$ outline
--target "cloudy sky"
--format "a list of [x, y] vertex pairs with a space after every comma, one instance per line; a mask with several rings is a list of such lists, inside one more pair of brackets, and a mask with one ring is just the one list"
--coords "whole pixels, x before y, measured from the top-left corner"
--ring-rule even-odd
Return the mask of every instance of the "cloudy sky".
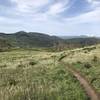
[[25, 31], [30, 32], [28, 31], [35, 32], [39, 32], [46, 33], [52, 35], [93, 35], [100, 36], [100, 0], [0, 0], [0, 32], [9, 32], [7, 33], [13, 32], [11, 33], [18, 31]]

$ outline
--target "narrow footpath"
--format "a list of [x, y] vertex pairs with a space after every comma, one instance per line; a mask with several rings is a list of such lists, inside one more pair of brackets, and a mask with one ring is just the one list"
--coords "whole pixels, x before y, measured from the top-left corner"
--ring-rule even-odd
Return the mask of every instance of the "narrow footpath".
[[86, 76], [80, 75], [82, 74], [71, 66], [67, 65], [65, 62], [61, 61], [60, 60], [60, 64], [66, 66], [67, 70], [68, 70], [75, 76], [82, 86], [91, 100], [100, 100], [100, 97], [96, 91], [89, 83], [85, 77]]

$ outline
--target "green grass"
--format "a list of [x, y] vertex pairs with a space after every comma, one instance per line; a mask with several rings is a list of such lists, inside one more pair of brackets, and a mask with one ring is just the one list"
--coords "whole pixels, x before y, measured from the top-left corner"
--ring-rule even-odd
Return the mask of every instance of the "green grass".
[[100, 66], [100, 62], [96, 63], [96, 64], [91, 62], [90, 65], [92, 67], [88, 68], [84, 66], [86, 64], [84, 63], [80, 64], [78, 63], [74, 63], [71, 65], [75, 66], [73, 67], [80, 71], [83, 75], [85, 75], [91, 85], [99, 92], [100, 92], [100, 68], [99, 68]]
[[57, 53], [43, 51], [25, 50], [12, 50], [14, 51], [4, 52], [0, 53], [0, 100], [88, 100], [88, 98], [80, 84], [72, 74], [67, 71], [65, 67], [61, 65], [59, 65], [58, 61], [57, 63], [58, 57], [61, 53], [57, 52]]
[[[87, 48], [85, 49], [81, 49], [77, 50], [79, 49], [74, 50], [74, 51], [73, 55], [71, 51], [70, 53], [71, 54], [67, 56], [63, 59], [65, 62], [70, 64], [79, 71], [87, 78], [89, 82], [97, 91], [98, 92], [100, 93], [100, 45], [95, 46], [97, 47], [92, 46], [94, 47], [88, 47], [89, 51], [88, 52], [84, 52], [84, 50], [87, 50]], [[66, 55], [68, 54], [66, 51]]]

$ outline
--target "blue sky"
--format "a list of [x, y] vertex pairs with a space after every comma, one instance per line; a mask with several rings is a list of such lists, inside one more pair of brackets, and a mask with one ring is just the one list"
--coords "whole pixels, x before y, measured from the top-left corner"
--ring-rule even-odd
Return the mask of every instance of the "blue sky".
[[0, 32], [4, 32], [11, 33], [18, 31], [22, 31], [33, 32], [39, 32], [46, 33], [52, 35], [83, 35], [96, 36], [100, 36], [100, 0], [0, 0]]

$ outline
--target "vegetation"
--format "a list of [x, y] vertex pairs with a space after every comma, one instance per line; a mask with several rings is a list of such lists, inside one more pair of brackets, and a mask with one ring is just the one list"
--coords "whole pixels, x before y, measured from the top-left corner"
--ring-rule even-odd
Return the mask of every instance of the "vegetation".
[[29, 33], [22, 31], [19, 32], [17, 32], [13, 34], [8, 34], [0, 33], [0, 38], [6, 39], [7, 41], [11, 41], [10, 42], [13, 46], [19, 48], [17, 47], [21, 48], [25, 48], [40, 47], [53, 47], [55, 43], [56, 44], [57, 44], [61, 41], [63, 40], [58, 37], [54, 36], [50, 36], [45, 34], [33, 32], [29, 32]]
[[80, 84], [72, 74], [65, 69], [67, 68], [61, 65], [57, 62], [59, 55], [63, 53], [56, 52], [58, 53], [54, 53], [42, 51], [24, 50], [12, 50], [14, 51], [4, 52], [0, 53], [0, 66], [5, 65], [6, 63], [6, 67], [0, 67], [0, 100], [88, 100], [88, 98]]
[[12, 48], [12, 46], [8, 40], [7, 42], [7, 40], [0, 37], [0, 52], [7, 51], [11, 46]]
[[[84, 49], [85, 48], [80, 49], [76, 49], [74, 50], [74, 54], [71, 53], [71, 51], [69, 51], [70, 53], [70, 55], [65, 57], [63, 60], [67, 63], [69, 64], [82, 73], [88, 80], [91, 85], [99, 92], [100, 92], [100, 45], [96, 45], [98, 46], [93, 46], [87, 47]], [[90, 50], [86, 53], [83, 51], [85, 50], [87, 49]], [[66, 52], [66, 56], [67, 54], [69, 52]]]
[[[59, 61], [63, 60], [65, 62], [69, 65], [71, 65], [74, 69], [79, 71], [84, 76], [85, 76], [89, 83], [91, 85], [96, 89], [99, 94], [100, 90], [100, 67], [99, 69], [100, 61], [100, 45], [94, 45], [92, 44], [96, 44], [100, 43], [100, 39], [96, 38], [80, 38], [70, 39], [64, 40], [54, 36], [45, 35], [40, 33], [27, 33], [22, 31], [14, 34], [8, 34], [0, 33], [0, 100], [89, 100], [89, 98], [86, 94], [84, 90], [77, 79], [66, 69], [66, 66], [60, 64]], [[81, 48], [74, 49], [77, 47], [83, 47]], [[87, 46], [89, 45], [93, 45], [94, 46]]]
[[11, 34], [0, 33], [0, 40], [1, 42], [1, 38], [3, 40], [6, 40], [6, 44], [5, 45], [5, 41], [2, 41], [2, 43], [0, 42], [0, 45], [1, 47], [3, 43], [4, 45], [2, 46], [6, 47], [22, 48], [38, 48], [36, 47], [41, 48], [41, 47], [44, 48], [51, 48], [52, 51], [62, 51], [67, 48], [68, 49], [72, 49], [74, 48], [87, 46], [96, 44], [100, 43], [100, 38], [90, 37], [83, 37], [85, 38], [79, 37], [76, 38], [72, 37], [74, 38], [63, 39], [59, 37], [55, 36], [51, 36], [41, 33], [32, 32], [28, 32], [28, 33], [23, 31], [19, 31], [21, 32], [18, 32]]

